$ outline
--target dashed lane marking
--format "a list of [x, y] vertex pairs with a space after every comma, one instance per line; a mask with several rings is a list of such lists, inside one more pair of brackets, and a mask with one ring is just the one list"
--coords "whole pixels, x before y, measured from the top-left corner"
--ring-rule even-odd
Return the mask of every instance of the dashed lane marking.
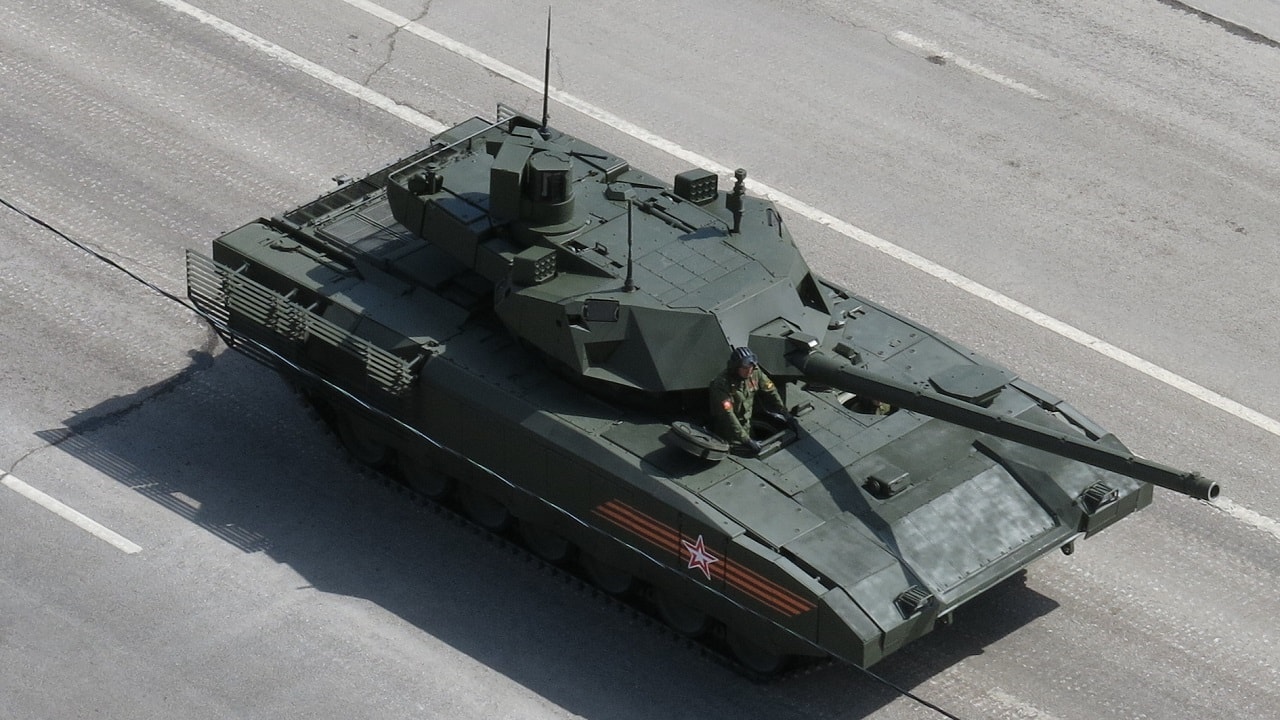
[[85, 515], [30, 485], [9, 473], [0, 471], [0, 483], [98, 538], [112, 545], [126, 554], [134, 554], [143, 550], [140, 546]]
[[1044, 100], [1048, 98], [1037, 90], [948, 51], [931, 42], [904, 31], [896, 31], [893, 36], [898, 40], [945, 60], [962, 69], [1034, 98]]
[[1280, 541], [1280, 522], [1234, 502], [1225, 497], [1220, 497], [1208, 503], [1247, 524], [1270, 535]]

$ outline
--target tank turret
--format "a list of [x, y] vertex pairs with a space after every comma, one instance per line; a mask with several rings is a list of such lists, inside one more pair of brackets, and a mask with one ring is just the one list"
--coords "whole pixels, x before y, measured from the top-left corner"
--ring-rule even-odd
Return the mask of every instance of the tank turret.
[[453, 140], [425, 158], [416, 159], [390, 173], [386, 192], [395, 218], [416, 235], [437, 246], [494, 284], [494, 308], [510, 332], [573, 374], [600, 383], [651, 395], [700, 391], [719, 368], [734, 339], [742, 339], [763, 321], [783, 318], [798, 331], [815, 332], [827, 326], [830, 310], [775, 208], [765, 201], [745, 196], [741, 170], [733, 192], [722, 194], [715, 174], [697, 170], [678, 175], [672, 185], [630, 167], [626, 161], [583, 141], [541, 128], [533, 119], [516, 115], [503, 126]]

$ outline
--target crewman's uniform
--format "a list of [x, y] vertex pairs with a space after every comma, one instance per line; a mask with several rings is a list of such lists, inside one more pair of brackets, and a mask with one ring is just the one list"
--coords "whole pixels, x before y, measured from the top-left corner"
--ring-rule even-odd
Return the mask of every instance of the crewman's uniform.
[[747, 377], [741, 377], [736, 367], [729, 367], [712, 381], [709, 389], [710, 393], [711, 427], [714, 433], [730, 443], [741, 444], [750, 439], [750, 425], [756, 396], [759, 392], [765, 410], [788, 415], [784, 403], [774, 383], [756, 365]]

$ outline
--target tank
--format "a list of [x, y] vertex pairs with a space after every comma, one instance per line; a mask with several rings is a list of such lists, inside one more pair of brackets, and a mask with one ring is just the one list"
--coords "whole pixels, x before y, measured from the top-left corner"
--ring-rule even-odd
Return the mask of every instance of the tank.
[[[458, 505], [479, 525], [520, 539], [544, 559], [581, 571], [606, 592], [635, 598], [680, 632], [725, 650], [752, 674], [773, 674], [800, 658], [832, 658], [866, 668], [930, 632], [963, 605], [1053, 550], [1064, 551], [1152, 502], [1154, 485], [1205, 500], [1218, 495], [1216, 483], [1139, 458], [1066, 402], [947, 339], [811, 271], [774, 204], [745, 193], [744, 170], [729, 179], [695, 168], [664, 182], [615, 155], [500, 105], [495, 120], [473, 118], [434, 137], [427, 149], [284, 214], [251, 222], [212, 241], [212, 257], [188, 253], [189, 298], [228, 345], [280, 371], [316, 405], [353, 456], [437, 500]], [[737, 346], [751, 347], [797, 423], [762, 416], [751, 423], [760, 452], [744, 453], [709, 432], [709, 385]]]

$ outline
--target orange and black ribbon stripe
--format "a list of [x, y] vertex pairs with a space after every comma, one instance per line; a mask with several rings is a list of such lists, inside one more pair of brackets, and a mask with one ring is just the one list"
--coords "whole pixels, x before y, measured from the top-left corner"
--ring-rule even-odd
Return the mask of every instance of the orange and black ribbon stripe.
[[[814, 604], [754, 571], [726, 557], [720, 556], [708, 550], [717, 560], [710, 564], [710, 572], [714, 578], [723, 580], [731, 586], [784, 615], [795, 616], [811, 610]], [[690, 554], [682, 541], [687, 539], [692, 545], [696, 539], [683, 535], [676, 529], [618, 500], [611, 500], [594, 508], [593, 513], [630, 532], [658, 548], [683, 560], [687, 560]]]

